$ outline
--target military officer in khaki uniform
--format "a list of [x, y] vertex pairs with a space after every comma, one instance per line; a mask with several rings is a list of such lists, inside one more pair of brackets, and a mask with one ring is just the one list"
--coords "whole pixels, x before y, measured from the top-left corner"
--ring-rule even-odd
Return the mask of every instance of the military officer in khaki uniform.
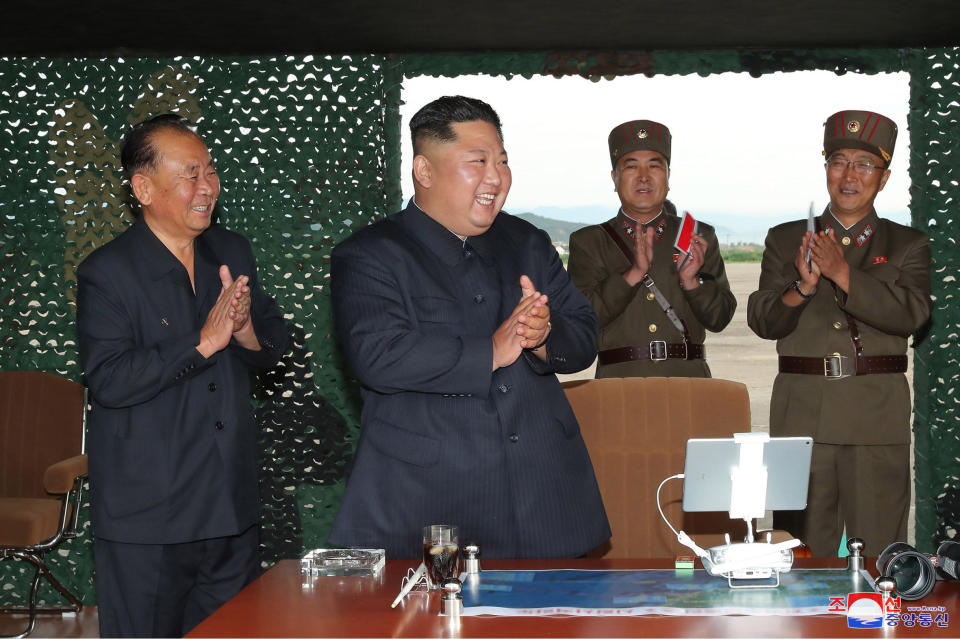
[[929, 273], [930, 259], [929, 239], [923, 232], [878, 217], [872, 204], [886, 183], [897, 134], [896, 124], [882, 115], [865, 111], [840, 111], [826, 120], [824, 132], [825, 170], [830, 203], [818, 219], [817, 232], [806, 232], [806, 221], [791, 222], [772, 228], [767, 235], [759, 287], [748, 299], [748, 324], [760, 338], [776, 339], [780, 368], [772, 392], [770, 427], [772, 436], [813, 436], [814, 442], [807, 511], [775, 513], [775, 527], [785, 528], [805, 541], [815, 556], [836, 555], [842, 533], [865, 539], [868, 554], [877, 555], [892, 541], [905, 541], [910, 491], [909, 452], [910, 395], [905, 375], [907, 338], [926, 322], [931, 310]]
[[600, 324], [597, 377], [658, 376], [710, 377], [710, 371], [705, 360], [705, 330], [718, 332], [728, 325], [737, 304], [729, 286], [715, 233], [709, 225], [699, 223], [692, 245], [690, 258], [678, 269], [678, 256], [674, 243], [681, 220], [671, 202], [666, 199], [669, 188], [671, 134], [665, 125], [648, 120], [637, 120], [613, 128], [608, 139], [613, 181], [622, 205], [617, 215], [607, 222], [581, 229], [571, 235], [568, 271], [573, 283], [589, 298]]

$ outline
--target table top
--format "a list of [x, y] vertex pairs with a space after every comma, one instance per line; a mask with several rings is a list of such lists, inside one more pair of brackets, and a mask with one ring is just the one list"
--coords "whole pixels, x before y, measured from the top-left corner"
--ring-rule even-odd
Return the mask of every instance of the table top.
[[[938, 582], [932, 594], [920, 602], [903, 602], [905, 612], [908, 605], [943, 606], [950, 617], [947, 628], [913, 626], [869, 630], [848, 628], [844, 614], [804, 616], [736, 616], [520, 617], [469, 616], [458, 618], [439, 617], [439, 593], [413, 593], [395, 608], [390, 607], [406, 572], [418, 564], [415, 560], [389, 560], [377, 577], [323, 577], [303, 580], [298, 560], [282, 560], [187, 635], [191, 637], [385, 637], [634, 637], [638, 636], [785, 637], [960, 637], [960, 583]], [[483, 569], [539, 570], [573, 568], [585, 570], [673, 568], [673, 561], [668, 559], [581, 559], [573, 560], [482, 560]], [[796, 559], [794, 568], [840, 568], [846, 566], [843, 559]], [[867, 568], [873, 573], [874, 563], [867, 559]]]

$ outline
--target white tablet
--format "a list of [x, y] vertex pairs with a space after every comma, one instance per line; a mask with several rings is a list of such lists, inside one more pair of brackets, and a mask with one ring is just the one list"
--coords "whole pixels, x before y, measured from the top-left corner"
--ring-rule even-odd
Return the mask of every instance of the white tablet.
[[[732, 439], [705, 439], [688, 439], [686, 448], [683, 496], [683, 510], [687, 512], [726, 511], [731, 507], [732, 487], [732, 469], [740, 464], [740, 445]], [[810, 465], [813, 441], [811, 437], [785, 437], [781, 438], [771, 438], [764, 444], [763, 463], [767, 470], [766, 510], [801, 510], [806, 508]]]

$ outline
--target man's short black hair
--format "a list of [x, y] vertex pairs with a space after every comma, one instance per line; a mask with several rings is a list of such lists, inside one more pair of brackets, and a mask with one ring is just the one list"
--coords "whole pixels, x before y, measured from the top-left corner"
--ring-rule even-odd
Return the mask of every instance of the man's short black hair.
[[488, 122], [494, 126], [501, 141], [503, 138], [500, 120], [497, 114], [490, 105], [478, 99], [461, 96], [443, 96], [425, 105], [411, 118], [410, 125], [414, 154], [418, 154], [424, 141], [430, 140], [448, 142], [457, 139], [451, 124], [476, 121]]
[[188, 119], [176, 114], [169, 113], [159, 115], [134, 125], [126, 134], [123, 141], [121, 151], [121, 161], [124, 173], [128, 180], [135, 174], [148, 168], [154, 171], [159, 167], [159, 153], [153, 142], [153, 135], [158, 131], [163, 129], [174, 130], [190, 134], [197, 135]]

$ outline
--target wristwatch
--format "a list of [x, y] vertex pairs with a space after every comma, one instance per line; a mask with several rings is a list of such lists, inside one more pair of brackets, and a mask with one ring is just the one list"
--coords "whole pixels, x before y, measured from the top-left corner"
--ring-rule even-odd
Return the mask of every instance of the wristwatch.
[[[703, 285], [704, 283], [704, 279], [701, 274], [698, 273], [697, 277], [696, 278], [698, 285]], [[684, 287], [682, 279], [681, 281], [680, 279], [679, 287], [680, 285], [681, 290], [688, 290]]]
[[809, 293], [804, 293], [800, 287], [801, 282], [798, 278], [793, 284], [791, 288], [797, 292], [804, 300], [808, 300], [814, 296], [817, 292], [817, 288], [815, 286], [814, 290]]

